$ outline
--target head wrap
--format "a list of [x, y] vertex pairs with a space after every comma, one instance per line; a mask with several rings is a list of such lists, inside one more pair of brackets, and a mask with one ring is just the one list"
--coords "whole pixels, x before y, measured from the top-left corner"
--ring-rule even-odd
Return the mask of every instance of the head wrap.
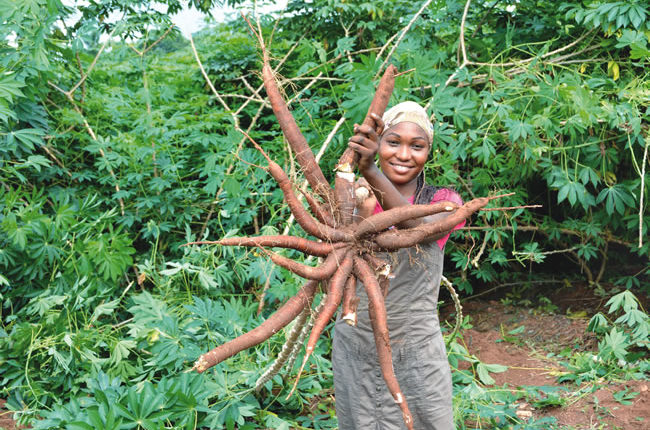
[[397, 124], [405, 121], [414, 123], [421, 127], [429, 139], [429, 143], [432, 143], [433, 135], [433, 126], [429, 119], [425, 109], [417, 103], [412, 101], [407, 101], [398, 104], [387, 110], [384, 114], [382, 118], [385, 124], [384, 132], [393, 126]]

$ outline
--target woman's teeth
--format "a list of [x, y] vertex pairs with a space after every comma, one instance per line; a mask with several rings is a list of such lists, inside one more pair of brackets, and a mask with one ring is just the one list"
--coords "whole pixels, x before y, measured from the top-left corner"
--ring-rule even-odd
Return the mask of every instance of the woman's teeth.
[[409, 171], [411, 167], [399, 165], [392, 164], [394, 170], [399, 173], [405, 173]]

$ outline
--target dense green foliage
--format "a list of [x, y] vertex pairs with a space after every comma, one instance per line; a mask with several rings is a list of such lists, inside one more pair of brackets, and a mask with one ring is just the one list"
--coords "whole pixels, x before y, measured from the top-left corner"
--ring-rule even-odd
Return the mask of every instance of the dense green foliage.
[[[275, 184], [265, 172], [246, 163], [261, 163], [261, 158], [235, 129], [235, 120], [257, 140], [300, 181], [272, 113], [253, 90], [259, 86], [259, 51], [242, 20], [213, 24], [195, 35], [196, 48], [212, 82], [231, 110], [217, 100], [201, 74], [189, 42], [170, 27], [170, 15], [180, 10], [179, 0], [164, 0], [167, 12], [155, 12], [148, 0], [92, 0], [87, 5], [65, 6], [60, 0], [0, 0], [0, 383], [9, 405], [36, 428], [243, 428], [334, 427], [328, 342], [320, 342], [311, 370], [300, 381], [296, 395], [284, 402], [292, 378], [275, 377], [259, 394], [249, 390], [282, 345], [282, 335], [217, 367], [208, 376], [183, 373], [200, 353], [251, 328], [298, 288], [301, 280], [247, 250], [179, 246], [189, 241], [235, 234], [282, 232], [289, 214]], [[472, 221], [473, 229], [456, 233], [448, 250], [447, 275], [465, 294], [498, 283], [557, 280], [560, 284], [587, 283], [601, 295], [621, 294], [609, 311], [623, 313], [611, 324], [599, 313], [592, 321], [592, 329], [603, 332], [601, 363], [583, 355], [567, 364], [575, 382], [617, 371], [629, 378], [648, 372], [640, 352], [647, 352], [647, 316], [627, 294], [648, 294], [649, 217], [648, 196], [650, 9], [644, 1], [586, 1], [561, 3], [529, 0], [471, 1], [465, 23], [466, 63], [458, 43], [465, 0], [432, 1], [402, 38], [400, 33], [423, 4], [406, 1], [292, 0], [278, 20], [266, 15], [260, 20], [283, 85], [295, 116], [315, 152], [343, 114], [346, 120], [326, 150], [321, 165], [328, 176], [356, 122], [361, 122], [374, 91], [375, 76], [397, 40], [401, 41], [389, 60], [402, 71], [392, 100], [427, 102], [435, 121], [435, 150], [426, 171], [430, 183], [455, 187], [466, 199], [494, 192], [517, 192], [502, 205], [543, 204], [541, 211], [487, 212]], [[469, 360], [476, 373], [455, 372], [458, 423], [478, 414], [498, 425], [519, 422], [511, 405], [523, 396], [530, 401], [550, 393], [533, 389], [501, 400], [501, 409], [484, 409], [493, 394], [483, 386], [498, 368], [479, 362], [455, 342], [449, 360]], [[268, 277], [267, 308], [257, 317], [257, 299]], [[192, 0], [191, 4], [208, 11], [212, 0]], [[621, 370], [618, 360], [638, 363], [632, 370]]]

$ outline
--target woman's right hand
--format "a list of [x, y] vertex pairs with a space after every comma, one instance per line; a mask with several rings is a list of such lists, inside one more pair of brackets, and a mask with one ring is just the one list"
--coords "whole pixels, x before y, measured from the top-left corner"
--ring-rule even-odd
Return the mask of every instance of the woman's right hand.
[[375, 127], [363, 124], [362, 125], [354, 124], [354, 130], [355, 134], [349, 140], [348, 146], [360, 155], [359, 164], [359, 169], [362, 175], [369, 169], [374, 167], [375, 158], [378, 151], [379, 143], [379, 137], [383, 131], [384, 127], [384, 123], [378, 115], [371, 113], [371, 116], [375, 123]]

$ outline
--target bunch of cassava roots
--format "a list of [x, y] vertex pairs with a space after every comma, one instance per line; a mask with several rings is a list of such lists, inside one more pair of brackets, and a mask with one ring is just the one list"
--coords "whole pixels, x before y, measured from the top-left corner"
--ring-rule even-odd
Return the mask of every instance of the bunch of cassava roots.
[[[358, 155], [348, 148], [337, 163], [334, 187], [330, 186], [316, 162], [312, 151], [298, 127], [280, 92], [263, 42], [256, 33], [262, 46], [263, 56], [263, 82], [274, 113], [312, 191], [303, 193], [310, 209], [305, 208], [295, 194], [295, 186], [280, 166], [272, 160], [254, 140], [249, 138], [253, 145], [261, 152], [268, 163], [264, 168], [276, 180], [295, 219], [305, 232], [318, 240], [286, 235], [247, 237], [229, 237], [218, 241], [193, 243], [211, 243], [223, 246], [259, 247], [276, 264], [308, 280], [300, 290], [258, 327], [200, 356], [194, 366], [195, 371], [202, 372], [243, 350], [265, 341], [299, 316], [306, 309], [311, 309], [312, 300], [319, 289], [327, 293], [314, 320], [303, 363], [303, 368], [312, 353], [320, 335], [341, 305], [342, 318], [351, 325], [356, 325], [356, 285], [359, 280], [365, 288], [369, 303], [369, 315], [374, 335], [379, 362], [387, 387], [402, 410], [404, 421], [409, 429], [413, 429], [413, 419], [394, 372], [384, 299], [389, 285], [390, 265], [375, 254], [415, 246], [448, 231], [487, 205], [492, 198], [477, 198], [461, 206], [446, 201], [430, 204], [394, 208], [357, 221], [353, 217], [356, 202], [355, 189], [355, 171]], [[395, 66], [389, 65], [380, 81], [363, 124], [375, 126], [371, 113], [382, 116], [392, 94], [396, 73]], [[272, 252], [269, 248], [290, 248], [322, 259], [322, 264], [316, 267], [306, 265]], [[447, 216], [439, 221], [421, 224], [416, 227], [404, 229], [396, 227], [406, 221], [447, 211]]]

